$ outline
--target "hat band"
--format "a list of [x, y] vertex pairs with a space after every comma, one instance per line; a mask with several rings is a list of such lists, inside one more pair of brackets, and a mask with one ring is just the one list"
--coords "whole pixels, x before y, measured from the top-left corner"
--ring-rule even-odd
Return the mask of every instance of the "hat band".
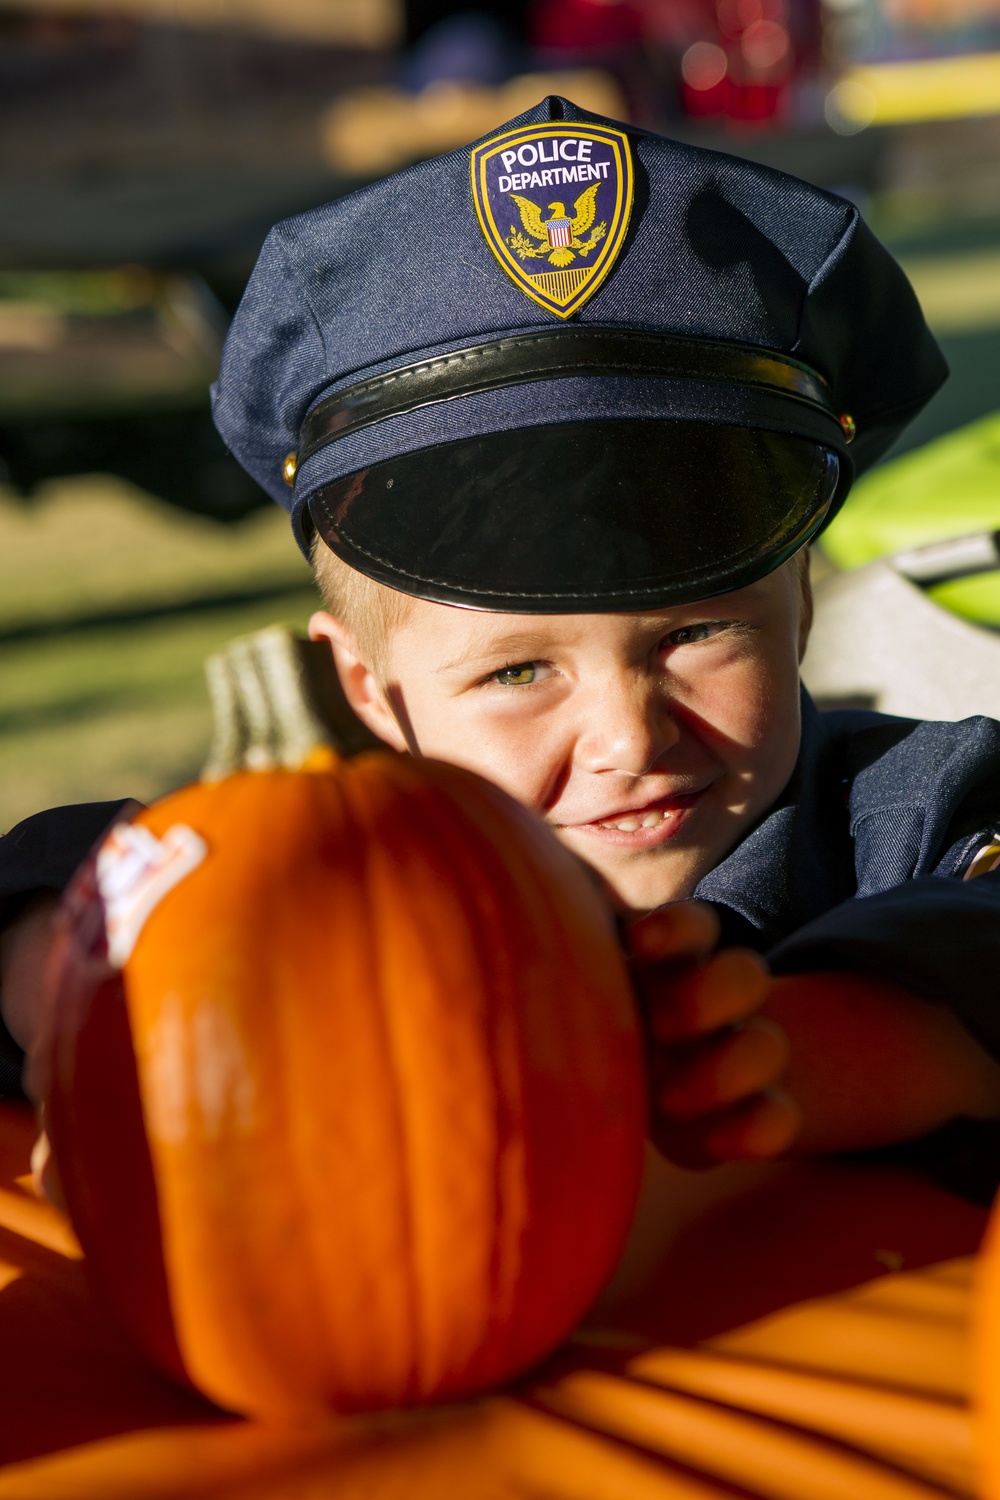
[[388, 371], [325, 397], [307, 414], [301, 428], [297, 467], [333, 440], [390, 417], [406, 414], [420, 407], [506, 386], [584, 374], [599, 376], [627, 375], [679, 379], [709, 380], [754, 387], [801, 401], [837, 420], [829, 389], [820, 375], [802, 363], [768, 350], [710, 340], [656, 334], [624, 328], [560, 329], [490, 341]]

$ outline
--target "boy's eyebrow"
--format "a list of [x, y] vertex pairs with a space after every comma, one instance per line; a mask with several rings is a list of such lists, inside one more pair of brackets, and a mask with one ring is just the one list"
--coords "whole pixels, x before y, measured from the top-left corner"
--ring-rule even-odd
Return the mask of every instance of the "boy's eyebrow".
[[[439, 673], [462, 669], [466, 670], [502, 657], [508, 662], [517, 663], [544, 656], [553, 650], [552, 636], [539, 629], [515, 631], [493, 637], [486, 626], [472, 632], [463, 652], [434, 669]], [[716, 618], [724, 615], [726, 604], [731, 610], [737, 602], [747, 603], [761, 593], [766, 580], [761, 580], [738, 591], [739, 599], [732, 593], [707, 600], [676, 604], [657, 611], [631, 612], [636, 633], [666, 632], [692, 615]]]
[[463, 668], [467, 669], [487, 659], [493, 660], [501, 657], [518, 662], [543, 654], [552, 647], [552, 639], [538, 632], [514, 632], [498, 637], [491, 636], [485, 631], [475, 632], [461, 653], [435, 669], [438, 673]]
[[[552, 635], [540, 629], [512, 630], [502, 635], [490, 635], [488, 627], [482, 627], [472, 633], [462, 653], [437, 668], [438, 672], [473, 667], [485, 661], [500, 658], [516, 663], [552, 653], [554, 646]], [[679, 614], [679, 607], [671, 611], [664, 611], [648, 614], [635, 613], [635, 628], [640, 631], [656, 631], [669, 628], [672, 616]]]

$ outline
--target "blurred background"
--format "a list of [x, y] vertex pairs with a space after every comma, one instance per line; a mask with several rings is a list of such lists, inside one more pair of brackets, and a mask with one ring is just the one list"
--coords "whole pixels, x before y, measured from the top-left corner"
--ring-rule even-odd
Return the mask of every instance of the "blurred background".
[[[197, 774], [209, 736], [202, 659], [226, 639], [278, 619], [302, 626], [315, 603], [308, 574], [277, 511], [225, 453], [208, 418], [207, 392], [228, 322], [269, 225], [415, 160], [470, 141], [555, 90], [596, 111], [788, 170], [854, 200], [905, 264], [952, 366], [953, 378], [859, 495], [868, 530], [846, 529], [829, 551], [833, 563], [857, 565], [893, 548], [955, 530], [956, 464], [975, 469], [966, 527], [1000, 528], [1000, 216], [1000, 0], [505, 0], [463, 5], [427, 0], [3, 0], [0, 4], [0, 831], [43, 805], [132, 794], [144, 800]], [[994, 602], [943, 599], [982, 629], [1000, 624], [999, 571], [984, 585]], [[917, 534], [900, 522], [889, 537], [870, 516], [907, 516], [907, 496], [936, 474]]]

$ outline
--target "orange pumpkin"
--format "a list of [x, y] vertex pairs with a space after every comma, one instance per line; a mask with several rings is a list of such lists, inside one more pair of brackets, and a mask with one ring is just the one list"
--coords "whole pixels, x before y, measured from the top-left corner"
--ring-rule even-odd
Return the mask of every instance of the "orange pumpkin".
[[538, 821], [494, 787], [459, 768], [373, 751], [345, 761], [319, 750], [303, 770], [245, 771], [173, 794], [112, 835], [67, 896], [53, 981], [48, 1122], [68, 1206], [103, 1295], [151, 1357], [228, 1409], [264, 1416], [371, 1409], [465, 1396], [504, 1381], [538, 1361], [570, 1332], [612, 1271], [634, 1209], [645, 1124], [645, 1080], [629, 985], [609, 916], [586, 874]]
[[978, 1468], [979, 1490], [985, 1500], [1000, 1500], [1000, 1333], [1000, 1198], [993, 1205], [985, 1237], [976, 1261], [973, 1329], [973, 1382], [976, 1453]]

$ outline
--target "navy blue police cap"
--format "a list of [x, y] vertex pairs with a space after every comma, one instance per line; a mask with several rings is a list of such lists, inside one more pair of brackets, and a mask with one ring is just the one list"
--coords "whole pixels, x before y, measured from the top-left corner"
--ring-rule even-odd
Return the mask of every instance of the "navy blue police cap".
[[833, 518], [854, 477], [881, 456], [948, 375], [903, 271], [846, 200], [763, 166], [609, 121], [552, 96], [477, 144], [422, 163], [277, 226], [267, 239], [228, 336], [214, 399], [215, 422], [232, 453], [290, 514], [297, 539], [307, 553], [316, 534], [349, 565], [393, 588], [427, 599], [486, 609], [530, 613], [643, 609], [704, 598], [746, 585], [780, 565]]

